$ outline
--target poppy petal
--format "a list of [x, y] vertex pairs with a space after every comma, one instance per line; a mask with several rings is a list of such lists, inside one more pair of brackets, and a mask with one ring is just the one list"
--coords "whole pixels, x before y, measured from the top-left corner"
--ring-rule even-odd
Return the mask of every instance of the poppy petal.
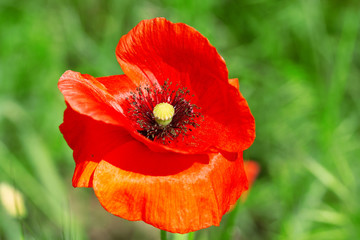
[[238, 90], [239, 90], [239, 86], [240, 88], [239, 83], [239, 82], [237, 78], [232, 78], [234, 79], [230, 79], [228, 80], [230, 85], [231, 85], [237, 89]]
[[68, 106], [64, 113], [64, 121], [60, 126], [60, 130], [68, 144], [73, 150], [73, 154], [76, 165], [73, 177], [73, 187], [91, 187], [92, 183], [91, 179], [94, 171], [103, 156], [116, 147], [131, 139], [132, 139], [126, 130], [121, 127], [94, 120], [90, 117], [80, 114], [73, 110], [68, 104]]
[[[247, 149], [252, 143], [255, 137], [255, 128], [254, 119], [245, 100], [241, 94], [228, 83], [228, 71], [223, 59], [205, 37], [193, 28], [183, 23], [174, 24], [163, 18], [142, 21], [126, 35], [121, 38], [116, 49], [117, 58], [125, 74], [138, 84], [163, 85], [166, 80], [172, 82], [173, 89], [177, 86], [187, 87], [194, 96], [192, 102], [200, 107], [204, 118], [199, 127], [193, 134], [198, 140], [194, 142], [188, 141], [189, 152], [205, 152], [211, 147], [228, 152], [238, 152]], [[180, 148], [179, 144], [173, 148]], [[186, 151], [185, 146], [181, 151]]]
[[[206, 142], [212, 143], [212, 145], [220, 151], [229, 152], [237, 152], [242, 151], [250, 147], [255, 138], [255, 120], [249, 109], [247, 102], [240, 92], [230, 85], [228, 90], [224, 90], [224, 94], [236, 96], [231, 101], [227, 102], [222, 101], [222, 105], [215, 108], [213, 112], [203, 112], [204, 119], [199, 128], [196, 136]], [[211, 97], [209, 92], [208, 98]]]
[[98, 165], [98, 161], [85, 160], [77, 163], [76, 164], [72, 180], [72, 183], [73, 187], [93, 187], [93, 175], [95, 170]]
[[[127, 76], [140, 85], [146, 83], [150, 83], [162, 85], [167, 79], [174, 84], [181, 83], [185, 81], [189, 81], [189, 77], [197, 76], [209, 80], [216, 78], [224, 82], [228, 81], [227, 77], [228, 73], [224, 60], [204, 36], [195, 29], [183, 23], [173, 23], [163, 18], [157, 18], [149, 20], [143, 20], [127, 34], [122, 37], [119, 42], [116, 49], [116, 55], [122, 69]], [[197, 79], [199, 82], [203, 79]]]
[[187, 155], [172, 153], [159, 153], [153, 152], [140, 142], [133, 141], [120, 146], [103, 158], [94, 172], [93, 185], [94, 191], [103, 207], [112, 214], [132, 221], [141, 220], [161, 229], [171, 232], [183, 233], [194, 231], [214, 225], [219, 225], [222, 217], [237, 200], [243, 191], [247, 189], [247, 180], [243, 166], [242, 153], [239, 153], [239, 158], [235, 161], [229, 161], [220, 154], [205, 155]]
[[[100, 78], [100, 81], [90, 75], [82, 74], [68, 70], [59, 78], [58, 86], [64, 97], [66, 102], [76, 111], [82, 114], [92, 117], [93, 119], [116, 125], [122, 125], [126, 122], [121, 105], [120, 105], [122, 98], [122, 90], [126, 90], [132, 87], [129, 79], [124, 75], [114, 76], [110, 77], [115, 80], [112, 85], [116, 85], [118, 91], [106, 87], [102, 82], [110, 82], [106, 81], [109, 77], [105, 78]], [[118, 95], [112, 95], [116, 93]]]
[[96, 78], [96, 80], [105, 86], [108, 93], [112, 95], [117, 101], [122, 107], [124, 105], [123, 101], [126, 101], [126, 99], [130, 94], [136, 90], [137, 85], [129, 78], [125, 75], [112, 75], [114, 76], [109, 76]]

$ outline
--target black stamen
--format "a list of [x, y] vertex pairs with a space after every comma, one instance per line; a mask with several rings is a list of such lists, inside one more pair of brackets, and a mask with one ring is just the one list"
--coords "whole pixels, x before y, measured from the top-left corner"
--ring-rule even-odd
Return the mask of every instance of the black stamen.
[[[203, 115], [199, 112], [200, 108], [194, 104], [191, 104], [189, 100], [185, 99], [190, 97], [190, 91], [186, 87], [177, 89], [177, 91], [169, 89], [172, 83], [166, 80], [163, 85], [158, 88], [151, 88], [148, 86], [143, 87], [138, 87], [135, 92], [131, 92], [131, 97], [127, 98], [129, 104], [128, 115], [134, 121], [134, 126], [140, 134], [153, 141], [159, 141], [165, 144], [169, 143], [181, 135], [185, 136], [188, 132], [199, 126], [197, 118]], [[175, 110], [171, 123], [165, 126], [159, 125], [155, 120], [155, 118], [152, 112], [154, 107], [158, 104], [165, 102], [171, 104]]]

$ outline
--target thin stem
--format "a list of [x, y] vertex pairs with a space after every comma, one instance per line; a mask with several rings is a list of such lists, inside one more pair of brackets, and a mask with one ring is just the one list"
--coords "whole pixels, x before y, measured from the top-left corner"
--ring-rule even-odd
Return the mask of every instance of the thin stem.
[[167, 232], [163, 230], [160, 230], [161, 238], [161, 240], [167, 240]]
[[19, 225], [21, 229], [21, 240], [24, 240], [25, 238], [24, 224], [22, 220], [19, 220]]

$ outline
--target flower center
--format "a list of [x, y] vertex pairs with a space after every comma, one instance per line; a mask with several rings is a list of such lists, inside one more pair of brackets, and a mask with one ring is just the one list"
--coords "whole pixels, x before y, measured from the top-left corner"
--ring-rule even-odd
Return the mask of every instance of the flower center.
[[193, 129], [198, 127], [201, 119], [197, 117], [202, 116], [199, 110], [200, 108], [194, 104], [191, 104], [190, 100], [191, 98], [189, 89], [183, 88], [179, 88], [175, 90], [170, 89], [171, 83], [165, 81], [164, 85], [151, 88], [147, 86], [145, 87], [138, 87], [135, 92], [131, 92], [131, 96], [127, 99], [129, 104], [128, 112], [128, 116], [132, 121], [133, 127], [142, 135], [153, 141], [158, 141], [164, 144], [169, 143], [174, 140], [180, 135], [184, 136], [190, 133]]
[[155, 120], [159, 125], [163, 126], [167, 126], [171, 122], [175, 112], [174, 108], [171, 104], [163, 102], [158, 104], [154, 107], [153, 112], [155, 119]]

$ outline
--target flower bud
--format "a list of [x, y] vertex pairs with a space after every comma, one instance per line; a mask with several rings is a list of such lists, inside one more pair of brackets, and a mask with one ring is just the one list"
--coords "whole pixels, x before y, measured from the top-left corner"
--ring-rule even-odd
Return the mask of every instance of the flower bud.
[[18, 218], [22, 218], [26, 216], [27, 214], [22, 193], [17, 190], [10, 185], [6, 183], [2, 182], [4, 183], [0, 183], [0, 202], [2, 203], [3, 207], [8, 213], [10, 215], [13, 217]]

